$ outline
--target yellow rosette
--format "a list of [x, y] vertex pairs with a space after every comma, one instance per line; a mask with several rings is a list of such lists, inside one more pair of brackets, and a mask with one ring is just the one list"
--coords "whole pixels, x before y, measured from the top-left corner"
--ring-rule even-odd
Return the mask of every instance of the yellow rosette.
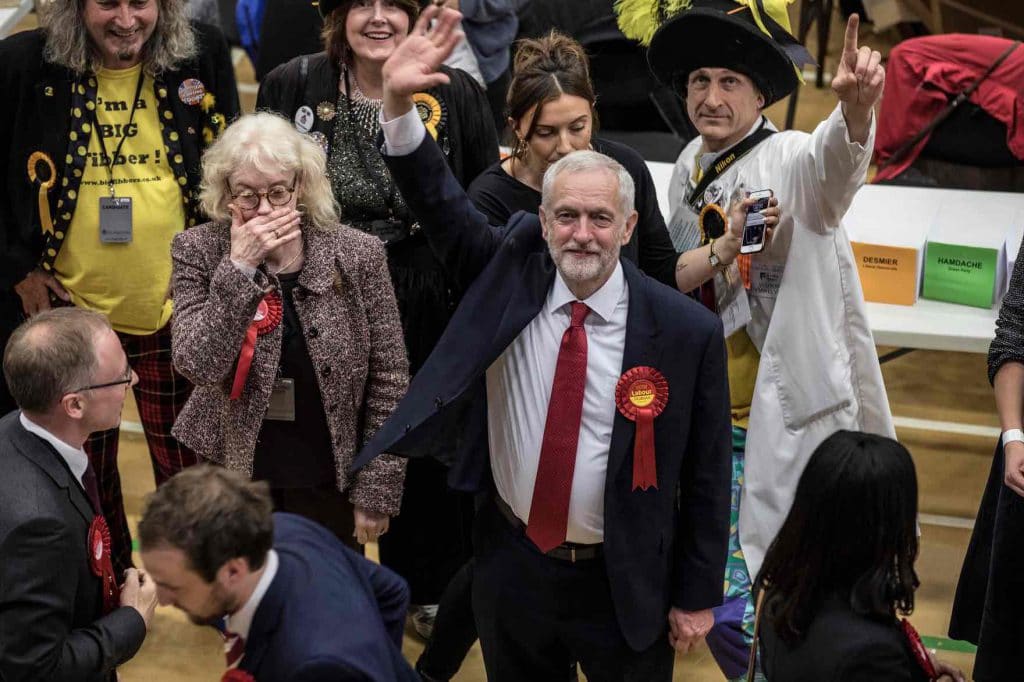
[[[43, 234], [53, 234], [55, 230], [48, 202], [48, 192], [56, 183], [57, 170], [53, 161], [45, 152], [36, 151], [29, 156], [27, 167], [28, 176], [31, 182], [39, 185], [38, 198], [38, 204], [41, 226]], [[40, 163], [47, 169], [48, 177], [44, 179], [39, 173]]]

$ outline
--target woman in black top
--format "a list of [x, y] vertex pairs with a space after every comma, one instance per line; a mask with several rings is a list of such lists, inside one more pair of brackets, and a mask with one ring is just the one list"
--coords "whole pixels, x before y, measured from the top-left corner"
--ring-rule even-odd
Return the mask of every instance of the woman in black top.
[[[608, 155], [623, 165], [633, 178], [636, 189], [635, 207], [639, 215], [633, 239], [621, 249], [622, 256], [632, 261], [648, 275], [669, 286], [688, 292], [712, 277], [715, 271], [706, 256], [706, 249], [679, 254], [674, 249], [658, 204], [654, 182], [642, 157], [629, 146], [593, 136], [597, 122], [593, 105], [595, 97], [586, 54], [581, 45], [567, 36], [554, 32], [542, 38], [522, 41], [517, 50], [507, 102], [509, 127], [516, 138], [512, 152], [508, 158], [491, 166], [470, 185], [469, 196], [494, 225], [504, 225], [513, 214], [521, 210], [537, 214], [541, 201], [541, 186], [544, 173], [551, 164], [573, 151], [591, 149]], [[728, 256], [738, 253], [742, 224], [737, 224], [716, 243], [716, 252], [727, 262], [732, 262]], [[778, 223], [778, 207], [774, 203], [765, 213], [769, 230]]]
[[880, 682], [939, 680], [963, 682], [962, 672], [933, 658], [897, 618], [897, 612], [911, 613], [918, 581], [914, 566], [918, 551], [917, 518], [917, 484], [913, 461], [905, 448], [892, 439], [860, 432], [838, 431], [823, 442], [812, 455], [800, 479], [790, 513], [767, 552], [754, 590], [766, 590], [760, 609], [760, 640], [763, 671], [769, 682], [817, 682], [821, 680]]

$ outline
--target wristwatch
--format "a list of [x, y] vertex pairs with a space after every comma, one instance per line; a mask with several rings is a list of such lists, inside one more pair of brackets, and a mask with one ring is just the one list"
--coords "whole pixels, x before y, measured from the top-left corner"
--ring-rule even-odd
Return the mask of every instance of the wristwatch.
[[708, 260], [710, 265], [712, 269], [721, 269], [724, 265], [714, 250], [714, 244], [717, 238], [712, 238], [710, 242], [710, 254]]
[[1024, 442], [1024, 432], [1020, 429], [1008, 429], [1002, 433], [1001, 440], [1004, 447], [1010, 442], [1017, 441]]

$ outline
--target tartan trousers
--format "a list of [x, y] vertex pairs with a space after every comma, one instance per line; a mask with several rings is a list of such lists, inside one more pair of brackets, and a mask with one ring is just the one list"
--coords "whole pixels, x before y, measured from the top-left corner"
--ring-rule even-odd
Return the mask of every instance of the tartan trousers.
[[[191, 393], [191, 384], [174, 369], [172, 362], [170, 324], [151, 335], [118, 334], [132, 368], [140, 378], [133, 391], [148, 446], [156, 484], [160, 485], [182, 469], [198, 462], [195, 453], [177, 442], [170, 432], [176, 418]], [[133, 565], [131, 557], [132, 543], [126, 517], [117, 462], [119, 428], [93, 433], [83, 446], [97, 475], [102, 507], [110, 530], [113, 565], [118, 576]]]

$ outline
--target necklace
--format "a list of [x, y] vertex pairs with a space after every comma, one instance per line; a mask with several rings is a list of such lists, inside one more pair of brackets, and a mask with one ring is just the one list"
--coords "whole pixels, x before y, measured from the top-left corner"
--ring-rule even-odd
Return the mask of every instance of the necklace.
[[366, 135], [372, 138], [376, 136], [379, 128], [379, 118], [382, 107], [382, 99], [374, 99], [366, 96], [359, 87], [357, 78], [353, 76], [349, 81], [351, 85], [350, 99], [351, 103], [351, 112], [355, 121]]
[[303, 253], [303, 249], [300, 247], [296, 253], [286, 264], [279, 268], [275, 271], [271, 271], [268, 266], [268, 271], [272, 276], [276, 277], [289, 268], [294, 264]]

